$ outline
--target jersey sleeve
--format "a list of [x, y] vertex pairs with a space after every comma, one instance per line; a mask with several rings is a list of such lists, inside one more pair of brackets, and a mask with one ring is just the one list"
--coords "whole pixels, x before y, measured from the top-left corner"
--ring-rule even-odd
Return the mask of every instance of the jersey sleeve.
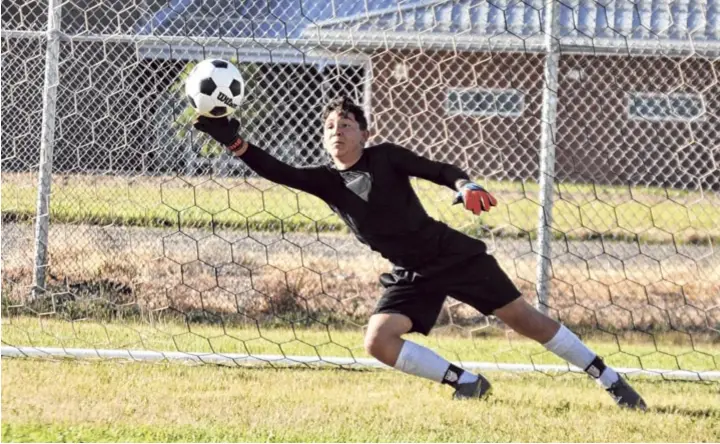
[[325, 168], [298, 168], [287, 164], [277, 159], [262, 149], [252, 144], [248, 144], [248, 148], [239, 158], [245, 162], [252, 170], [262, 177], [273, 182], [303, 191], [307, 192], [321, 198], [324, 198], [332, 179]]
[[462, 170], [454, 165], [435, 161], [426, 158], [398, 145], [387, 144], [388, 156], [394, 168], [398, 171], [414, 177], [422, 178], [440, 185], [444, 185], [454, 190], [456, 181], [460, 179], [470, 180], [468, 175]]

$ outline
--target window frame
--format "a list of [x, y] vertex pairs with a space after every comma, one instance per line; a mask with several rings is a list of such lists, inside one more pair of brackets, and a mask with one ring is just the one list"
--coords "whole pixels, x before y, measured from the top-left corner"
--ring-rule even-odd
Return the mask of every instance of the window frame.
[[[444, 107], [445, 115], [450, 116], [496, 117], [513, 118], [517, 118], [522, 117], [525, 109], [525, 93], [515, 88], [502, 89], [494, 88], [460, 87], [448, 87], [446, 90], [446, 95], [444, 103]], [[450, 97], [452, 93], [462, 94], [467, 92], [478, 93], [492, 93], [496, 104], [499, 94], [513, 93], [519, 95], [520, 99], [519, 104], [519, 111], [510, 112], [475, 110], [470, 111], [464, 110], [451, 110], [450, 105], [451, 104]]]
[[[699, 93], [669, 93], [647, 92], [630, 92], [626, 94], [626, 115], [630, 120], [639, 121], [664, 122], [685, 122], [702, 121], [706, 119], [706, 109], [704, 96]], [[638, 98], [643, 99], [650, 99], [657, 98], [671, 100], [681, 98], [688, 98], [698, 100], [700, 105], [701, 113], [694, 117], [683, 117], [670, 114], [666, 116], [644, 116], [633, 112], [634, 100]]]

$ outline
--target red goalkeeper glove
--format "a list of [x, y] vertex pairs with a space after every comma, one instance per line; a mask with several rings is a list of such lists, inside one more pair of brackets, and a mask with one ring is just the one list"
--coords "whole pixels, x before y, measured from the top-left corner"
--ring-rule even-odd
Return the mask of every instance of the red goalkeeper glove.
[[489, 211], [490, 208], [497, 205], [497, 199], [479, 185], [471, 182], [468, 182], [458, 191], [453, 202], [453, 205], [463, 202], [466, 209], [467, 209], [478, 215], [483, 211]]

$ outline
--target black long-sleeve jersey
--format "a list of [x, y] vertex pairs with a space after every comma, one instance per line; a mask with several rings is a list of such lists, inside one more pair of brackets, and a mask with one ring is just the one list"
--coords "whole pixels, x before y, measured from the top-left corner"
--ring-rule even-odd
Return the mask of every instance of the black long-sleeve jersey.
[[454, 189], [457, 179], [468, 179], [467, 175], [455, 166], [426, 159], [402, 147], [388, 143], [365, 148], [360, 160], [346, 171], [327, 166], [298, 168], [285, 164], [256, 146], [249, 144], [248, 149], [240, 158], [259, 175], [271, 181], [315, 195], [327, 203], [349, 227], [358, 239], [398, 267], [422, 274], [428, 274], [452, 264], [469, 255], [477, 254], [485, 251], [484, 243], [464, 235], [433, 219], [426, 213], [410, 183], [410, 177], [418, 177]]

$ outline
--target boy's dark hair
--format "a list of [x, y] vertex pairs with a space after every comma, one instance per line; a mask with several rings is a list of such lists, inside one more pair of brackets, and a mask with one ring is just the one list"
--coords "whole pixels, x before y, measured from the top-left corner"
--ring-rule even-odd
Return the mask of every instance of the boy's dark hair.
[[341, 115], [352, 114], [359, 125], [360, 130], [366, 131], [368, 127], [368, 123], [362, 108], [353, 103], [348, 97], [339, 97], [326, 104], [323, 114], [323, 123], [331, 113], [337, 111], [341, 113]]

